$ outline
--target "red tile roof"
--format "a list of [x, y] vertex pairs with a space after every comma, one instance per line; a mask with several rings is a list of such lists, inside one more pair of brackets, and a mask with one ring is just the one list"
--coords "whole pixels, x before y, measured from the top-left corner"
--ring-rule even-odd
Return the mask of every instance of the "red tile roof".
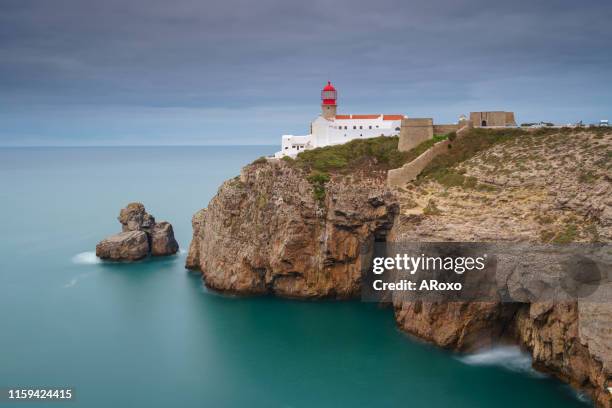
[[352, 119], [376, 119], [380, 117], [382, 115], [375, 115], [377, 114], [372, 115], [363, 114], [359, 115], [351, 115], [352, 117]]
[[[380, 117], [380, 114], [355, 114], [351, 115], [335, 115], [335, 119], [343, 120], [352, 119], [376, 119]], [[392, 121], [397, 120], [401, 120], [405, 118], [404, 115], [382, 115], [384, 120], [388, 120]]]

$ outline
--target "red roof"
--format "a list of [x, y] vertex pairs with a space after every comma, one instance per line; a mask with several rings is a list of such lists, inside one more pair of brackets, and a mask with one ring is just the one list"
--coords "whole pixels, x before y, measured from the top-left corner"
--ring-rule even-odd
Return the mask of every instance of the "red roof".
[[[335, 115], [335, 119], [345, 120], [348, 119], [375, 119], [379, 118], [382, 114], [355, 114], [351, 115]], [[397, 120], [401, 120], [406, 117], [403, 115], [382, 115], [384, 120], [388, 120], [392, 121]]]
[[351, 115], [352, 117], [352, 119], [376, 119], [381, 116], [376, 114], [372, 115], [365, 114], [362, 114], [358, 115]]
[[404, 119], [404, 115], [383, 115], [383, 120], [392, 120], [390, 121], [396, 120], [400, 120]]
[[332, 85], [330, 81], [329, 80], [327, 84], [323, 89], [323, 91], [336, 91], [335, 87]]

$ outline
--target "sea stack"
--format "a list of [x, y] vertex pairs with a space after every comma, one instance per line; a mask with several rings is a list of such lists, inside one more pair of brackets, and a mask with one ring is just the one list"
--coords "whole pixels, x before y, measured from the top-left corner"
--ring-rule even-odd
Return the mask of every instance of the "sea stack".
[[156, 223], [154, 216], [147, 213], [143, 204], [137, 202], [129, 204], [121, 210], [118, 219], [122, 226], [122, 232], [108, 237], [99, 242], [96, 247], [96, 254], [99, 258], [118, 261], [133, 261], [142, 259], [150, 255], [155, 256], [165, 256], [174, 254], [179, 250], [179, 246], [174, 236], [172, 225], [165, 221]]

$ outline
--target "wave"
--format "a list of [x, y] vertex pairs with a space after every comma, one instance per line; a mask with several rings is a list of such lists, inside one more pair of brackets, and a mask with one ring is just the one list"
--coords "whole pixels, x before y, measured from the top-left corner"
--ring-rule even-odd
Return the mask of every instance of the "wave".
[[499, 366], [512, 371], [526, 373], [533, 376], [542, 378], [547, 376], [539, 372], [532, 368], [532, 360], [530, 355], [523, 351], [519, 347], [513, 346], [498, 346], [471, 354], [459, 357], [458, 359], [465, 364], [477, 366]]
[[76, 264], [96, 264], [101, 262], [101, 260], [96, 256], [95, 252], [91, 251], [86, 251], [88, 252], [82, 252], [72, 257], [72, 262]]

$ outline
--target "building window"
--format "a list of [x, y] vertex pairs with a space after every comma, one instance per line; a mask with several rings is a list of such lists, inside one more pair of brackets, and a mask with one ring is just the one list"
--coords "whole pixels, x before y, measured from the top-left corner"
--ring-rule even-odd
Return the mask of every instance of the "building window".
[[360, 129], [363, 129], [363, 126], [359, 126]]
[[372, 129], [372, 126], [370, 124], [369, 129]]
[[400, 127], [396, 127], [395, 129], [396, 131], [400, 131], [401, 130]]
[[283, 148], [286, 150], [289, 148], [287, 147]]
[[357, 129], [357, 128], [354, 124], [353, 129]]
[[347, 130], [348, 128], [348, 126], [344, 126], [344, 129]]
[[379, 128], [378, 124], [377, 126], [376, 124], [376, 128]]

